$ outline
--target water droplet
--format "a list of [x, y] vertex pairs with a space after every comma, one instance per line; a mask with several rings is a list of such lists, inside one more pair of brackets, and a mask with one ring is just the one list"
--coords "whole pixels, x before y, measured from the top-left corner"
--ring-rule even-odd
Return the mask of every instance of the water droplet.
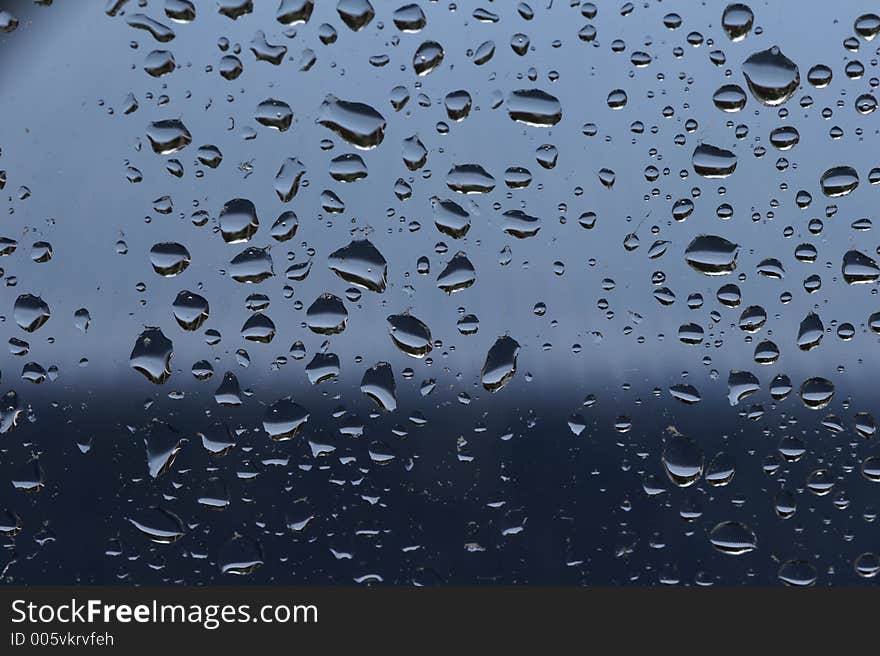
[[175, 276], [183, 272], [189, 266], [191, 259], [189, 251], [181, 244], [174, 242], [163, 242], [155, 244], [150, 250], [149, 258], [155, 272], [164, 277], [170, 277]]
[[373, 148], [382, 142], [386, 123], [382, 115], [369, 105], [363, 103], [340, 100], [333, 96], [328, 94], [321, 106], [318, 122], [325, 127], [335, 132], [353, 146], [365, 149]]
[[264, 564], [263, 548], [258, 541], [247, 536], [236, 534], [223, 544], [218, 555], [218, 566], [222, 573], [242, 576], [252, 574], [256, 569]]
[[739, 246], [721, 237], [712, 235], [700, 235], [692, 240], [685, 252], [685, 259], [692, 268], [706, 275], [722, 275], [727, 274], [735, 270]]
[[403, 353], [418, 358], [422, 358], [432, 350], [431, 333], [427, 325], [417, 318], [405, 312], [405, 314], [391, 315], [387, 317], [390, 336], [395, 344]]
[[475, 164], [462, 164], [458, 165], [454, 165], [447, 174], [447, 186], [454, 191], [465, 194], [488, 193], [494, 189], [495, 185], [495, 180], [482, 166]]
[[465, 289], [473, 285], [476, 280], [476, 276], [474, 266], [463, 252], [457, 252], [439, 275], [437, 281], [437, 287], [449, 294]]
[[177, 296], [172, 305], [173, 313], [177, 322], [183, 329], [193, 331], [198, 329], [209, 316], [209, 305], [207, 300], [203, 297], [188, 290], [183, 290]]
[[375, 11], [369, 0], [338, 0], [337, 7], [337, 12], [342, 20], [351, 30], [356, 31], [360, 30], [368, 24], [375, 16]]
[[676, 432], [670, 432], [666, 439], [661, 458], [664, 469], [671, 482], [680, 487], [689, 487], [698, 481], [703, 472], [704, 462], [704, 454], [702, 448], [689, 438]]
[[512, 379], [516, 372], [517, 356], [520, 350], [519, 342], [508, 336], [502, 336], [497, 338], [487, 354], [481, 373], [481, 382], [484, 388], [492, 393], [500, 390]]
[[152, 507], [138, 513], [137, 518], [129, 518], [128, 520], [136, 529], [153, 542], [159, 544], [171, 544], [181, 538], [185, 534], [183, 521], [176, 514], [159, 507]]
[[226, 202], [220, 211], [218, 222], [223, 239], [227, 243], [234, 244], [248, 241], [257, 231], [259, 224], [254, 204], [247, 199], [237, 198]]
[[238, 282], [252, 284], [261, 282], [274, 275], [272, 260], [267, 250], [254, 247], [249, 247], [233, 258], [230, 263], [230, 273], [232, 278]]
[[727, 6], [722, 15], [722, 27], [730, 39], [735, 42], [743, 40], [748, 34], [752, 27], [754, 20], [754, 15], [751, 9], [746, 5], [739, 3], [735, 3]]
[[46, 323], [51, 316], [49, 305], [40, 297], [32, 294], [24, 294], [17, 297], [13, 309], [13, 313], [16, 323], [21, 329], [27, 332], [34, 332]]
[[777, 572], [777, 576], [785, 585], [796, 587], [807, 587], [815, 584], [817, 577], [817, 570], [812, 564], [805, 560], [794, 559], [783, 562]]
[[769, 49], [757, 52], [746, 59], [743, 65], [743, 72], [750, 90], [757, 100], [768, 106], [777, 106], [786, 102], [796, 91], [800, 81], [799, 70], [796, 64], [786, 57], [776, 45]]
[[290, 128], [293, 118], [293, 113], [289, 105], [285, 102], [275, 99], [270, 98], [260, 103], [257, 107], [255, 118], [257, 122], [263, 125], [277, 130], [283, 132]]
[[834, 394], [834, 385], [827, 379], [820, 377], [813, 377], [804, 381], [800, 389], [800, 397], [806, 407], [814, 410], [818, 410], [827, 407], [830, 403]]
[[562, 106], [557, 98], [539, 89], [523, 89], [512, 91], [507, 101], [508, 112], [511, 119], [530, 126], [545, 127], [557, 124], [562, 119]]
[[397, 409], [396, 386], [391, 365], [385, 362], [380, 362], [366, 370], [362, 379], [360, 390], [377, 404], [380, 409], [386, 412], [392, 412]]
[[276, 20], [280, 23], [286, 25], [291, 25], [308, 22], [314, 9], [314, 0], [282, 0], [276, 12]]
[[708, 144], [701, 144], [695, 148], [692, 158], [693, 168], [697, 174], [707, 178], [726, 178], [735, 171], [737, 164], [737, 157], [733, 152]]
[[739, 85], [733, 84], [727, 84], [720, 87], [713, 95], [713, 101], [716, 107], [725, 112], [737, 112], [741, 110], [746, 106], [747, 98], [745, 91]]
[[710, 531], [709, 538], [711, 543], [719, 552], [730, 555], [742, 555], [752, 551], [757, 548], [757, 540], [753, 531], [747, 525], [734, 521], [725, 521], [718, 524]]
[[151, 123], [148, 128], [147, 132], [147, 136], [154, 152], [165, 155], [175, 153], [183, 149], [192, 142], [192, 136], [181, 120], [177, 119], [169, 119]]
[[148, 327], [137, 338], [129, 359], [130, 366], [144, 375], [147, 379], [156, 384], [163, 384], [171, 376], [170, 363], [173, 352], [173, 344], [163, 333], [160, 328]]
[[284, 398], [276, 401], [267, 407], [263, 421], [263, 428], [272, 440], [288, 440], [294, 438], [302, 429], [309, 419], [310, 413], [289, 398]]
[[308, 309], [306, 315], [308, 327], [315, 333], [328, 335], [342, 332], [345, 328], [348, 313], [341, 299], [332, 294], [324, 293], [317, 298]]
[[853, 191], [859, 185], [859, 178], [857, 172], [852, 167], [846, 166], [840, 166], [827, 169], [820, 178], [820, 185], [824, 194], [829, 197], [838, 197], [846, 195]]
[[444, 51], [442, 46], [435, 41], [424, 41], [417, 49], [413, 57], [412, 66], [417, 75], [424, 76], [428, 74], [438, 67], [442, 63], [444, 56]]
[[341, 278], [346, 281], [379, 293], [384, 292], [386, 287], [387, 263], [385, 259], [379, 251], [369, 240], [354, 240], [347, 245], [333, 252], [328, 259], [329, 268]]
[[859, 251], [855, 250], [851, 250], [844, 254], [842, 265], [842, 274], [846, 282], [851, 285], [856, 284], [861, 284], [873, 282], [880, 278], [880, 268], [873, 259]]

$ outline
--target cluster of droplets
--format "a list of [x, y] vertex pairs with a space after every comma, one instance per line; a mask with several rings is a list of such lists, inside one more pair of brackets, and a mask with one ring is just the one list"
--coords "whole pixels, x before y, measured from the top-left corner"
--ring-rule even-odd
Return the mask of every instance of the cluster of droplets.
[[[136, 42], [134, 74], [164, 86], [150, 121], [132, 91], [118, 110], [152, 159], [125, 159], [125, 184], [141, 184], [159, 161], [172, 182], [226, 172], [237, 165], [244, 180], [259, 168], [272, 169], [268, 185], [193, 193], [195, 235], [185, 240], [160, 217], [176, 215], [174, 193], [162, 193], [149, 207], [151, 243], [137, 250], [120, 237], [114, 253], [148, 265], [155, 278], [136, 286], [170, 293], [166, 307], [146, 306], [128, 358], [131, 375], [151, 397], [161, 385], [172, 401], [186, 397], [181, 377], [209, 385], [214, 405], [205, 408], [202, 429], [188, 434], [155, 417], [129, 431], [141, 433], [146, 454], [143, 480], [156, 504], [134, 508], [125, 521], [156, 545], [171, 545], [202, 529], [174, 504], [176, 462], [199, 444], [212, 460], [197, 500], [200, 510], [221, 511], [233, 504], [229, 478], [255, 478], [254, 432], [273, 450], [258, 463], [268, 468], [289, 466], [294, 445], [306, 445], [300, 471], [320, 470], [337, 457], [347, 476], [328, 479], [327, 486], [355, 488], [390, 464], [411, 471], [419, 454], [400, 445], [411, 431], [429, 422], [411, 400], [454, 391], [454, 401], [438, 400], [437, 408], [486, 404], [475, 432], [481, 436], [495, 411], [541, 426], [528, 400], [543, 380], [531, 372], [517, 376], [519, 360], [536, 363], [554, 344], [511, 320], [508, 331], [487, 335], [473, 307], [498, 276], [514, 260], [561, 242], [582, 242], [588, 276], [602, 269], [601, 299], [583, 311], [612, 319], [614, 289], [638, 283], [627, 276], [628, 259], [645, 254], [650, 262], [678, 261], [650, 275], [650, 296], [663, 308], [700, 310], [712, 303], [707, 320], [683, 321], [675, 336], [711, 373], [703, 391], [686, 370], [680, 382], [658, 384], [651, 393], [673, 401], [671, 413], [719, 399], [741, 417], [758, 423], [768, 410], [756, 400], [765, 388], [773, 411], [784, 407], [776, 426], [763, 431], [778, 443], [763, 462], [772, 513], [782, 522], [796, 517], [801, 494], [833, 497], [835, 507], [846, 510], [845, 475], [854, 469], [863, 480], [880, 483], [880, 459], [860, 446], [876, 436], [875, 417], [837, 389], [845, 371], [829, 372], [823, 355], [835, 335], [841, 344], [880, 332], [880, 311], [840, 323], [817, 300], [785, 335], [777, 318], [795, 294], [780, 290], [777, 307], [749, 295], [752, 276], [773, 285], [809, 268], [800, 285], [811, 300], [819, 291], [875, 294], [880, 268], [864, 236], [872, 227], [871, 218], [853, 217], [844, 249], [824, 237], [825, 224], [880, 187], [880, 170], [836, 160], [797, 190], [762, 213], [758, 199], [726, 200], [708, 212], [705, 198], [754, 173], [750, 161], [774, 152], [776, 172], [810, 168], [796, 157], [818, 135], [795, 125], [795, 104], [806, 112], [834, 81], [837, 70], [824, 63], [793, 61], [780, 45], [749, 46], [764, 31], [753, 9], [738, 2], [719, 9], [716, 39], [691, 30], [678, 42], [686, 18], [667, 12], [659, 23], [672, 37], [645, 40], [638, 48], [605, 30], [597, 3], [570, 2], [571, 39], [584, 47], [628, 53], [629, 77], [595, 92], [602, 111], [621, 116], [635, 109], [636, 75], [659, 73], [671, 41], [673, 62], [706, 44], [710, 63], [723, 72], [723, 84], [688, 84], [718, 115], [704, 118], [732, 128], [726, 140], [687, 117], [688, 102], [663, 106], [661, 117], [684, 125], [670, 145], [686, 152], [679, 180], [697, 180], [688, 196], [660, 189], [660, 178], [675, 178], [663, 130], [634, 119], [623, 136], [590, 121], [578, 129], [586, 139], [653, 139], [643, 179], [653, 185], [644, 202], [666, 202], [662, 219], [645, 210], [638, 225], [585, 208], [574, 223], [567, 220], [569, 208], [603, 192], [626, 214], [635, 194], [621, 165], [584, 159], [582, 143], [563, 141], [559, 134], [593, 110], [570, 101], [575, 83], [552, 68], [538, 81], [564, 39], [544, 40], [537, 6], [445, 8], [482, 36], [465, 47], [430, 24], [440, 7], [424, 2], [391, 7], [364, 0], [337, 0], [328, 14], [313, 0], [279, 0], [272, 24], [257, 22], [259, 6], [251, 0], [222, 0], [209, 6], [183, 0], [153, 4], [109, 0], [104, 13], [151, 43], [145, 55]], [[250, 30], [245, 45], [221, 36], [205, 72], [230, 100], [255, 66], [287, 75], [288, 61], [306, 75], [333, 49], [366, 47], [360, 37], [394, 31], [367, 61], [389, 88], [386, 105], [364, 102], [368, 94], [342, 76], [326, 79], [320, 101], [308, 106], [288, 83], [272, 83], [230, 127], [246, 143], [267, 134], [294, 151], [269, 163], [220, 149], [222, 135], [208, 135], [196, 114], [174, 109], [164, 89], [189, 68], [174, 45], [189, 38], [186, 27], [213, 12]], [[650, 439], [638, 456], [663, 471], [641, 466], [643, 496], [667, 500], [667, 481], [676, 489], [688, 537], [703, 523], [702, 502], [729, 491], [757, 445], [739, 446], [725, 435], [723, 450], [705, 451], [719, 439], [684, 434], [675, 425], [649, 427]], [[442, 138], [496, 110], [499, 130], [516, 129], [532, 160], [497, 169], [480, 147], [448, 149]], [[727, 517], [715, 516], [701, 533], [706, 546], [727, 557], [758, 552], [757, 513], [735, 496]], [[261, 538], [273, 533], [260, 519], [230, 532], [211, 556], [221, 574], [252, 575], [267, 558]], [[808, 412], [839, 407], [853, 415], [852, 423], [828, 413], [818, 423], [833, 434], [852, 432], [854, 460], [839, 467], [806, 440], [813, 433], [785, 402], [790, 396]], [[617, 438], [619, 447], [638, 427], [632, 411], [619, 411], [610, 427], [587, 418], [598, 399], [591, 393], [566, 422], [579, 444]], [[46, 300], [33, 291], [13, 300], [12, 356], [29, 354], [28, 338], [54, 317]], [[242, 384], [227, 355], [244, 371], [294, 325], [303, 333], [270, 362], [286, 393], [261, 400], [259, 379]], [[810, 235], [788, 253], [773, 252], [760, 239], [735, 241], [733, 226], [748, 220], [768, 232], [787, 214]], [[356, 355], [355, 387], [368, 404], [368, 423], [344, 407], [325, 414], [325, 400], [356, 407], [343, 391], [344, 338], [354, 331], [369, 356]], [[880, 82], [872, 76], [858, 94], [842, 94], [837, 107], [851, 111], [859, 139], [866, 137]], [[821, 578], [817, 558], [802, 555], [777, 561], [776, 577], [788, 585], [811, 585]], [[857, 16], [843, 47], [856, 54], [880, 34], [880, 16]], [[723, 373], [715, 369], [709, 352], [741, 338], [753, 355]], [[323, 414], [337, 421], [339, 436], [355, 439], [368, 435], [367, 466], [325, 434]], [[26, 405], [11, 388], [0, 398], [0, 434], [19, 426]], [[315, 516], [308, 499], [286, 512], [284, 534], [307, 534]], [[573, 197], [560, 202], [558, 223], [539, 210], [541, 195], [560, 192], [559, 180], [577, 179]], [[480, 357], [459, 373], [445, 363], [460, 337], [479, 344]], [[199, 278], [206, 266], [248, 292], [243, 307]], [[606, 228], [619, 232], [621, 264], [612, 264], [589, 240]], [[475, 69], [495, 86], [490, 93], [449, 83], [457, 65]], [[391, 192], [395, 203], [384, 217], [358, 217], [364, 195]], [[428, 275], [437, 312], [423, 313], [405, 301]], [[386, 238], [394, 232], [420, 236], [431, 231], [435, 257]], [[646, 311], [628, 310], [624, 335], [643, 340], [652, 320]], [[864, 552], [851, 559], [856, 575], [869, 579], [880, 572], [880, 555]], [[28, 361], [20, 377], [31, 384], [55, 380], [59, 369]], [[32, 461], [14, 487], [34, 493], [45, 485], [38, 461]], [[215, 355], [190, 364], [182, 362], [192, 336], [201, 335]], [[407, 128], [414, 108], [436, 109], [435, 132]], [[301, 136], [312, 121], [321, 152], [333, 151], [323, 171]], [[522, 511], [505, 509], [503, 539], [527, 530]], [[459, 463], [474, 461], [472, 441], [459, 434], [449, 448]], [[0, 522], [0, 535], [21, 533], [23, 518], [11, 509]], [[38, 265], [53, 259], [52, 244], [36, 239], [29, 258]], [[848, 56], [842, 76], [858, 83], [866, 75], [866, 64]], [[385, 480], [353, 498], [381, 509]], [[211, 324], [241, 313], [239, 335], [229, 338]], [[557, 279], [577, 275], [574, 264], [553, 255], [552, 272]], [[262, 417], [257, 427], [234, 419], [239, 408], [258, 407]], [[79, 307], [72, 317], [80, 332], [89, 330], [91, 313]], [[306, 31], [318, 40], [296, 56], [289, 50]], [[817, 464], [802, 475], [779, 471], [811, 457]], [[614, 557], [626, 557], [635, 547], [623, 530]], [[312, 245], [317, 229], [331, 235], [332, 247], [322, 251]], [[774, 367], [795, 362], [807, 372], [796, 379]], [[0, 31], [14, 32], [19, 20], [0, 11]], [[765, 132], [749, 147], [750, 127], [750, 113]], [[18, 240], [3, 237], [0, 257], [17, 252]], [[814, 197], [828, 199], [823, 218], [812, 217]], [[494, 264], [484, 255], [488, 242], [502, 244]], [[229, 453], [243, 454], [236, 471], [222, 464]], [[628, 1], [618, 11], [623, 20], [641, 9]], [[359, 583], [383, 580], [369, 570], [352, 578]], [[464, 550], [477, 555], [487, 548], [468, 538]], [[350, 550], [330, 548], [336, 561], [353, 559]], [[403, 167], [401, 177], [383, 170], [392, 159]], [[584, 330], [585, 337], [601, 345], [603, 331]], [[549, 311], [542, 300], [530, 312], [540, 319]], [[784, 239], [803, 234], [800, 227], [786, 226]], [[523, 300], [513, 292], [503, 303], [519, 307]], [[434, 184], [431, 166], [440, 165], [441, 183]], [[311, 353], [304, 342], [313, 336], [321, 342]], [[661, 582], [676, 582], [675, 573], [660, 573]], [[833, 126], [828, 135], [841, 140], [844, 130]], [[516, 74], [498, 75], [510, 62]], [[192, 558], [208, 557], [192, 545]]]

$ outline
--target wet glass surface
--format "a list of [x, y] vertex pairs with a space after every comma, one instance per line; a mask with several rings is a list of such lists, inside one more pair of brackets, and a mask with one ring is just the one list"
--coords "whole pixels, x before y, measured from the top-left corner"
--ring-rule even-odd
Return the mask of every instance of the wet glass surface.
[[876, 446], [879, 248], [873, 228], [880, 191], [877, 8], [870, 1], [740, 4], [676, 2], [447, 2], [172, 0], [61, 2], [4, 2], [1, 17], [0, 171], [6, 212], [0, 233], [1, 324], [8, 347], [0, 357], [0, 570], [5, 583], [227, 583], [864, 584], [880, 571], [876, 522], [880, 453]]

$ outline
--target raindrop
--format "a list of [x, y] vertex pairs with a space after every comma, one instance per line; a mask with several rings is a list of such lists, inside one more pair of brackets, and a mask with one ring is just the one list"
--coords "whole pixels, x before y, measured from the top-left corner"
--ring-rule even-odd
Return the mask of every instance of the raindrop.
[[727, 274], [735, 270], [739, 246], [719, 236], [707, 235], [700, 235], [692, 240], [685, 252], [685, 259], [692, 268], [706, 275], [722, 275]]
[[392, 412], [397, 409], [396, 386], [391, 365], [385, 362], [380, 362], [365, 371], [359, 390], [375, 402], [380, 409], [386, 412]]
[[757, 540], [753, 531], [747, 525], [734, 521], [726, 521], [718, 524], [710, 531], [709, 538], [711, 543], [719, 552], [730, 555], [742, 555], [752, 551], [757, 548]]
[[310, 414], [302, 407], [287, 397], [276, 401], [266, 408], [263, 421], [263, 428], [272, 440], [289, 440], [296, 436], [301, 430], [308, 420]]
[[820, 179], [820, 185], [824, 194], [829, 197], [838, 197], [846, 195], [853, 191], [859, 185], [859, 178], [857, 172], [852, 167], [846, 166], [839, 166], [827, 169]]
[[735, 171], [737, 164], [737, 157], [733, 152], [708, 144], [701, 144], [693, 151], [692, 162], [694, 169], [697, 174], [707, 178], [726, 178]]
[[13, 309], [13, 314], [17, 325], [23, 330], [27, 332], [34, 332], [46, 323], [49, 319], [51, 315], [50, 309], [48, 305], [41, 297], [31, 294], [24, 294], [17, 297]]
[[246, 199], [236, 198], [225, 203], [220, 212], [218, 220], [221, 233], [226, 243], [234, 244], [248, 241], [257, 231], [259, 224], [254, 204]]
[[406, 314], [390, 315], [387, 319], [390, 335], [395, 344], [403, 353], [418, 358], [422, 358], [432, 350], [431, 333], [427, 325], [417, 318], [407, 313]]
[[752, 11], [748, 6], [738, 3], [727, 5], [722, 15], [722, 27], [730, 39], [735, 42], [744, 39], [748, 34], [752, 27], [754, 20], [754, 16]]
[[207, 300], [202, 296], [187, 290], [183, 290], [177, 296], [172, 305], [173, 313], [177, 322], [183, 329], [193, 331], [198, 329], [209, 316], [209, 305]]
[[380, 252], [369, 240], [354, 240], [347, 245], [333, 252], [328, 258], [329, 268], [341, 278], [346, 281], [376, 292], [382, 292], [386, 289], [387, 262]]
[[156, 384], [163, 384], [171, 375], [170, 363], [173, 352], [173, 344], [162, 332], [158, 327], [147, 327], [137, 338], [129, 359], [130, 366], [135, 370], [143, 374], [147, 379]]
[[687, 487], [695, 484], [703, 473], [704, 461], [704, 454], [702, 449], [689, 438], [676, 432], [670, 432], [666, 439], [662, 453], [661, 460], [668, 478], [676, 485], [680, 487]]
[[147, 135], [154, 152], [165, 155], [175, 153], [181, 150], [191, 143], [192, 137], [185, 125], [178, 119], [169, 119], [151, 123], [148, 128]]
[[519, 342], [508, 336], [502, 336], [497, 339], [488, 352], [481, 373], [481, 381], [484, 388], [491, 392], [496, 392], [503, 388], [513, 377], [516, 373], [517, 357], [520, 350]]
[[834, 394], [834, 385], [827, 379], [820, 377], [813, 377], [804, 381], [800, 389], [800, 397], [806, 407], [814, 410], [818, 410], [827, 407], [830, 403]]
[[507, 105], [510, 118], [518, 122], [533, 126], [541, 127], [552, 126], [559, 122], [562, 117], [562, 109], [559, 100], [555, 97], [539, 89], [524, 89], [512, 91], [508, 98]]
[[363, 103], [340, 100], [329, 94], [321, 105], [318, 123], [333, 131], [352, 145], [364, 149], [370, 149], [380, 144], [383, 140], [386, 123], [382, 115], [370, 106]]
[[776, 45], [769, 49], [755, 53], [745, 60], [743, 67], [743, 73], [750, 89], [755, 98], [765, 105], [772, 106], [777, 106], [786, 102], [796, 91], [800, 81], [799, 71], [797, 65], [785, 56]]
[[181, 273], [189, 266], [191, 259], [189, 252], [183, 245], [175, 242], [165, 242], [155, 244], [150, 250], [149, 256], [151, 264], [155, 272], [164, 277], [170, 277], [175, 276]]

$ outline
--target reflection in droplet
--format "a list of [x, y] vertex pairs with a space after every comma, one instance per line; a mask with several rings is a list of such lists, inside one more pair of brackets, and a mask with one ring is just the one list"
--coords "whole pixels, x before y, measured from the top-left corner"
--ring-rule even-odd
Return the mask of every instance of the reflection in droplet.
[[218, 222], [224, 241], [231, 244], [246, 242], [256, 233], [259, 223], [254, 204], [247, 199], [237, 198], [225, 203], [219, 214]]
[[160, 544], [170, 544], [181, 538], [184, 534], [184, 526], [182, 521], [175, 513], [159, 507], [151, 507], [137, 514], [136, 518], [129, 518], [128, 521], [145, 536], [155, 543]]
[[352, 145], [364, 149], [374, 148], [382, 142], [386, 123], [382, 115], [369, 105], [363, 103], [341, 100], [329, 94], [321, 105], [318, 123], [332, 130]]
[[538, 89], [522, 89], [513, 91], [508, 98], [507, 102], [508, 112], [511, 119], [528, 125], [541, 127], [554, 125], [562, 119], [562, 108], [558, 99], [542, 90]]
[[161, 154], [171, 154], [180, 151], [192, 142], [192, 136], [184, 124], [178, 119], [169, 119], [151, 123], [148, 128], [147, 135], [154, 152]]
[[520, 350], [519, 342], [508, 336], [500, 336], [494, 343], [488, 352], [481, 373], [481, 381], [484, 388], [491, 392], [496, 392], [503, 388], [513, 377], [516, 372], [517, 356]]
[[805, 560], [794, 559], [786, 561], [780, 565], [777, 576], [783, 583], [789, 586], [800, 587], [807, 587], [815, 584], [817, 577], [817, 570], [812, 564]]
[[820, 178], [820, 185], [824, 194], [829, 197], [837, 197], [846, 195], [853, 191], [859, 184], [859, 178], [857, 172], [852, 167], [846, 166], [840, 166], [827, 169]]
[[696, 173], [707, 178], [726, 178], [735, 171], [737, 164], [737, 156], [731, 151], [707, 144], [701, 144], [693, 151], [692, 163]]
[[236, 534], [221, 546], [217, 559], [220, 570], [223, 574], [248, 575], [252, 573], [264, 563], [263, 548], [257, 540], [243, 535]]
[[175, 276], [181, 273], [189, 266], [191, 259], [189, 252], [183, 245], [175, 242], [165, 242], [156, 244], [150, 249], [149, 258], [155, 272], [162, 276], [167, 277]]
[[842, 274], [846, 282], [851, 285], [857, 284], [870, 283], [876, 281], [880, 276], [880, 267], [872, 258], [857, 250], [851, 250], [844, 254], [842, 265]]
[[743, 64], [743, 73], [750, 89], [755, 98], [765, 105], [776, 106], [785, 103], [796, 91], [800, 81], [799, 70], [796, 64], [786, 57], [776, 45], [766, 50], [757, 52], [747, 58]]
[[832, 399], [834, 394], [834, 385], [827, 379], [820, 377], [813, 377], [804, 381], [800, 389], [800, 397], [806, 407], [816, 410], [824, 408], [828, 406]]
[[17, 325], [23, 330], [27, 332], [34, 332], [46, 323], [51, 316], [50, 308], [46, 302], [39, 296], [31, 294], [24, 294], [17, 297], [13, 309], [13, 314]]
[[276, 401], [267, 407], [263, 421], [263, 428], [273, 440], [288, 440], [296, 436], [307, 422], [310, 415], [306, 410], [289, 398], [285, 398]]
[[328, 259], [329, 268], [342, 279], [375, 292], [383, 292], [386, 286], [387, 262], [377, 248], [367, 239], [354, 240], [347, 245], [331, 253]]
[[348, 313], [341, 299], [332, 294], [324, 293], [313, 302], [308, 309], [306, 315], [308, 326], [313, 332], [326, 335], [339, 333], [345, 329]]
[[381, 362], [366, 370], [362, 379], [360, 390], [377, 404], [380, 409], [386, 412], [392, 412], [397, 409], [396, 386], [391, 365], [385, 362]]
[[156, 384], [162, 384], [171, 376], [170, 363], [173, 352], [173, 344], [162, 332], [160, 328], [148, 327], [138, 337], [129, 358], [130, 366], [144, 375], [147, 379]]
[[752, 551], [757, 548], [757, 540], [753, 531], [747, 525], [734, 521], [726, 521], [718, 524], [710, 531], [709, 538], [712, 546], [722, 553], [730, 555], [742, 555]]
[[421, 358], [432, 350], [431, 333], [427, 325], [417, 318], [408, 314], [389, 315], [387, 319], [390, 335], [396, 346], [403, 352], [414, 357]]
[[751, 29], [754, 21], [754, 15], [751, 9], [746, 5], [739, 3], [735, 3], [727, 6], [722, 15], [722, 27], [730, 39], [735, 42], [744, 39]]
[[193, 331], [198, 329], [209, 316], [209, 305], [207, 300], [203, 297], [188, 290], [182, 290], [177, 296], [172, 304], [172, 308], [175, 319], [183, 329]]
[[685, 259], [692, 268], [706, 275], [722, 275], [730, 273], [736, 269], [736, 262], [739, 246], [721, 237], [713, 235], [700, 235], [692, 240], [685, 251]]

